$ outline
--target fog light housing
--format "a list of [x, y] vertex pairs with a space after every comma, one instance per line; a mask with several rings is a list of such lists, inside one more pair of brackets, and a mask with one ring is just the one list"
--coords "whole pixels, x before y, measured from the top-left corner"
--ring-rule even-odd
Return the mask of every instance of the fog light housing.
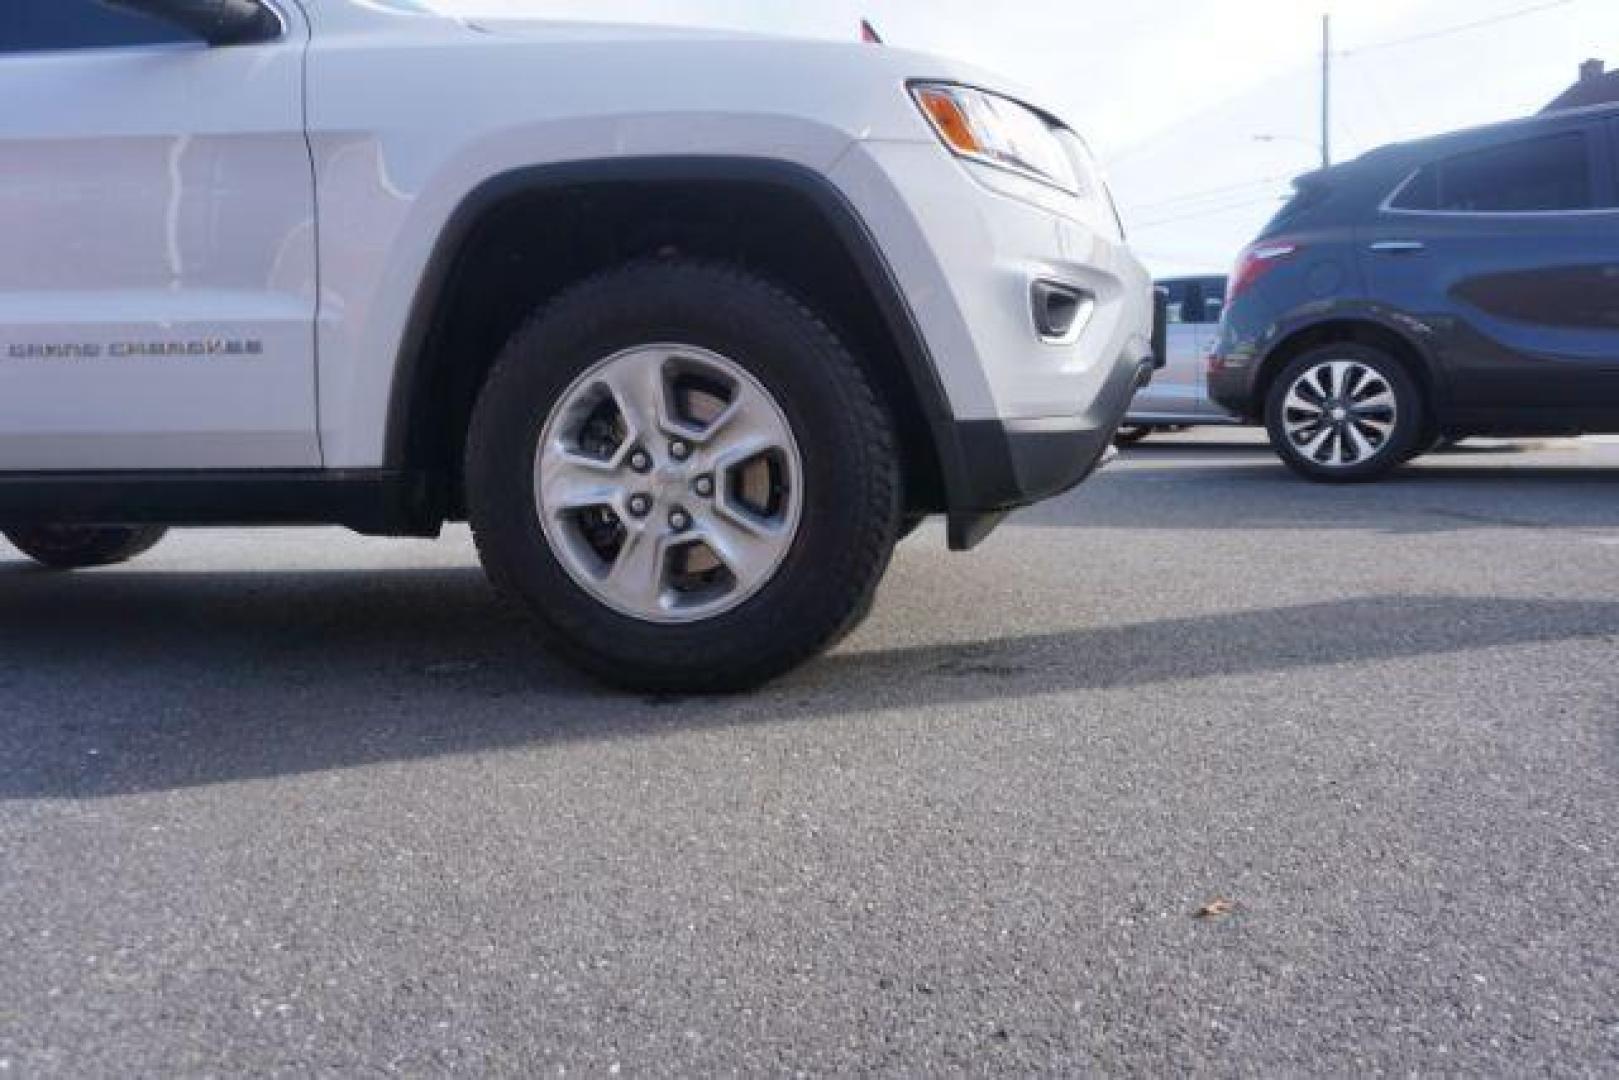
[[1096, 309], [1094, 295], [1077, 288], [1048, 280], [1038, 280], [1031, 285], [1031, 304], [1035, 328], [1042, 342], [1055, 345], [1070, 345], [1076, 343]]

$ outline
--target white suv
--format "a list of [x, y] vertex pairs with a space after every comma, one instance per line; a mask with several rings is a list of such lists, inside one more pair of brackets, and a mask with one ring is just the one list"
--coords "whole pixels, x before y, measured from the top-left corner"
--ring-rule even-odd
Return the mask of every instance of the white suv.
[[969, 549], [1009, 510], [1066, 490], [1096, 468], [1153, 356], [1151, 282], [1125, 246], [1110, 198], [1078, 136], [989, 77], [933, 57], [861, 45], [551, 22], [459, 21], [413, 0], [3, 0], [0, 20], [0, 526], [20, 549], [55, 568], [112, 564], [148, 548], [169, 525], [339, 524], [372, 535], [433, 536], [446, 521], [469, 520], [492, 579], [531, 609], [558, 649], [602, 678], [645, 689], [708, 690], [752, 686], [815, 654], [859, 621], [903, 530], [932, 513], [948, 514], [952, 546]]

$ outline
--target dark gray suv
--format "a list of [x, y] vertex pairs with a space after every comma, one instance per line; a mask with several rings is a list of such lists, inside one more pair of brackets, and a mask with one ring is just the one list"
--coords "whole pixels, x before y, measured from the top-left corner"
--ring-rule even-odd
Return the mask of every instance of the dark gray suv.
[[1209, 394], [1236, 415], [1267, 425], [1273, 445], [1286, 463], [1310, 479], [1341, 482], [1375, 479], [1445, 439], [1474, 435], [1529, 436], [1619, 432], [1619, 105], [1547, 115], [1380, 149], [1355, 161], [1299, 179], [1293, 199], [1244, 253], [1233, 276], [1219, 339], [1210, 361]]

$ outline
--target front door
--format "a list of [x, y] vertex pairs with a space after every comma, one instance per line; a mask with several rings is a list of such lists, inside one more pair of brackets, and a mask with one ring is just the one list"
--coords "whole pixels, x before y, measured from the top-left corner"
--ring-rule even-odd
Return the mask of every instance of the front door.
[[319, 467], [314, 371], [315, 239], [313, 178], [303, 127], [302, 72], [307, 31], [294, 4], [278, 4], [286, 33], [269, 43], [212, 49], [162, 21], [91, 0], [0, 0], [0, 434], [0, 471], [284, 469]]

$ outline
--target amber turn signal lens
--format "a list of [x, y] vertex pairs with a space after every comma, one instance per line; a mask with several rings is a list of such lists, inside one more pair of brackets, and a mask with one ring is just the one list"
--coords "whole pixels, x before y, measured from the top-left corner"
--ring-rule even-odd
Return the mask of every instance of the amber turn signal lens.
[[917, 98], [945, 141], [957, 152], [967, 154], [983, 154], [983, 149], [962, 106], [950, 92], [939, 88], [919, 88], [916, 92]]

